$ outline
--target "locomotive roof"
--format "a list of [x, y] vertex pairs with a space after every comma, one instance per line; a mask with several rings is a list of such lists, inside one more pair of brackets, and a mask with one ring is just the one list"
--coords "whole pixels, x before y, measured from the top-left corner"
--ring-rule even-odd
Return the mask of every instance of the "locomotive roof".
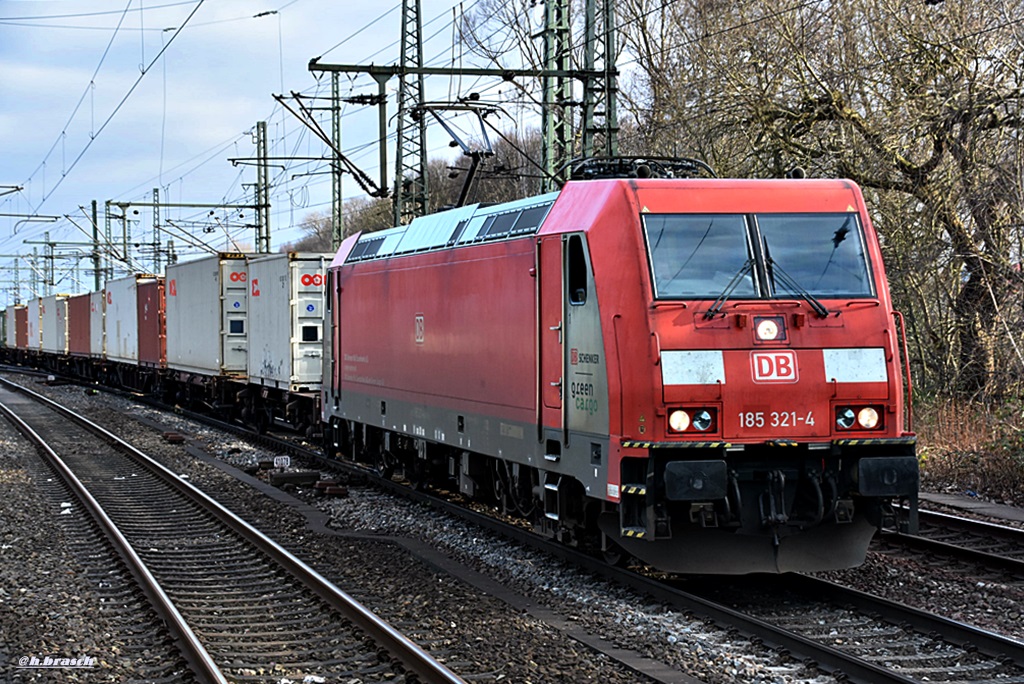
[[[633, 179], [569, 181], [563, 190], [511, 202], [494, 205], [475, 204], [417, 218], [408, 225], [354, 236], [343, 243], [332, 266], [427, 251], [537, 234], [556, 199], [563, 195], [573, 206], [573, 211], [587, 213], [600, 210], [601, 196], [628, 184], [646, 209], [646, 200], [654, 200], [656, 205], [670, 205], [683, 211], [736, 211], [735, 193], [740, 192], [751, 211], [852, 211], [859, 195], [856, 185], [849, 180], [831, 179]], [[674, 192], [684, 188], [695, 191], [682, 196]], [[650, 211], [665, 211], [651, 205]]]
[[475, 204], [417, 218], [410, 224], [376, 232], [362, 234], [348, 253], [345, 263], [382, 258], [536, 233], [560, 192], [551, 193], [496, 205]]

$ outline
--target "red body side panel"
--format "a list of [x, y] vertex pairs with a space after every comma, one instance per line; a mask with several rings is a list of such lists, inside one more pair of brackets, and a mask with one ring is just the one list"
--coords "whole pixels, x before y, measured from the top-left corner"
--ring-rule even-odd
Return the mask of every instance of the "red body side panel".
[[474, 411], [521, 421], [536, 420], [535, 284], [530, 272], [534, 265], [534, 241], [529, 238], [344, 266], [337, 272], [345, 298], [336, 309], [339, 323], [334, 341], [338, 361], [335, 368], [345, 389], [448, 408], [473, 407]]
[[68, 350], [70, 355], [75, 356], [86, 357], [90, 356], [91, 327], [90, 304], [90, 293], [71, 297], [68, 301]]
[[160, 278], [155, 281], [139, 283], [137, 298], [138, 320], [139, 362], [141, 366], [162, 368], [166, 366], [166, 332], [164, 279]]

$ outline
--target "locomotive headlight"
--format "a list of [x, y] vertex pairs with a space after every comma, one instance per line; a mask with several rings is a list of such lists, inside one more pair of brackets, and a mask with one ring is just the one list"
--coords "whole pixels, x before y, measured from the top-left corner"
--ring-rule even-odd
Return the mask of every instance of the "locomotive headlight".
[[702, 409], [695, 412], [692, 419], [693, 428], [698, 431], [707, 431], [713, 426], [713, 416], [707, 409]]
[[879, 419], [878, 411], [871, 407], [865, 407], [860, 410], [857, 415], [857, 421], [860, 426], [865, 429], [873, 429], [878, 425]]
[[780, 330], [777, 322], [772, 319], [764, 319], [757, 323], [756, 334], [758, 339], [764, 341], [770, 341], [774, 340], [779, 336]]
[[838, 428], [845, 430], [847, 430], [853, 427], [857, 416], [851, 408], [841, 408], [837, 410], [836, 423]]
[[676, 432], [683, 432], [690, 426], [690, 417], [684, 410], [676, 410], [669, 413], [668, 421], [670, 429]]

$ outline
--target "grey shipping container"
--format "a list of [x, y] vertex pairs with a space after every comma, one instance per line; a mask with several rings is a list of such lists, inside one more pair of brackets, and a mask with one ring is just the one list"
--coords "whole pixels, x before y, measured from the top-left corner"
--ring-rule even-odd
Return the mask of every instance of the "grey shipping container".
[[248, 374], [250, 382], [291, 391], [319, 391], [322, 378], [322, 337], [326, 272], [333, 255], [314, 253], [286, 253], [251, 258], [249, 262], [249, 305]]
[[167, 356], [167, 367], [181, 372], [215, 376], [244, 377], [247, 371], [247, 336], [248, 278], [246, 254], [222, 254], [167, 266], [165, 273]]

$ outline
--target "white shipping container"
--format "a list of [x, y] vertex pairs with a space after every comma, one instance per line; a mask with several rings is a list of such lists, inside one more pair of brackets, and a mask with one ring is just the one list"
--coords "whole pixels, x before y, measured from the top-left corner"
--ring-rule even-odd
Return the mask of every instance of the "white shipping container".
[[106, 352], [105, 320], [106, 298], [106, 290], [90, 293], [90, 356], [94, 358], [105, 358]]
[[222, 254], [168, 266], [165, 273], [166, 301], [166, 340], [168, 369], [205, 375], [243, 377], [247, 370], [247, 338], [248, 276], [246, 256], [242, 254]]
[[19, 306], [12, 305], [6, 308], [6, 344], [9, 348], [14, 349], [17, 347], [16, 328], [16, 310], [22, 306]]
[[43, 297], [41, 305], [42, 329], [42, 349], [44, 353], [65, 355], [68, 351], [67, 303], [68, 295], [59, 294]]
[[111, 361], [134, 364], [138, 362], [139, 341], [138, 336], [138, 281], [152, 280], [152, 276], [133, 276], [107, 281], [105, 289], [106, 295], [105, 321], [106, 325], [106, 358]]
[[248, 373], [251, 382], [292, 391], [319, 391], [322, 379], [322, 336], [326, 271], [333, 254], [289, 253], [255, 258], [249, 261], [249, 350]]
[[42, 298], [33, 298], [28, 303], [27, 334], [27, 350], [38, 351], [41, 347], [42, 337], [41, 324]]

